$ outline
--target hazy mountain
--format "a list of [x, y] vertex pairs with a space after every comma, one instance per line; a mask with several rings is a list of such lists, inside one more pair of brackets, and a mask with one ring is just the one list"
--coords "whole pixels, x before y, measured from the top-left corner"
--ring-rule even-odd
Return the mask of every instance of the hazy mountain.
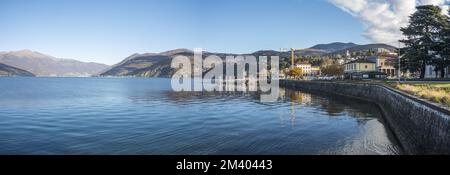
[[[347, 49], [355, 46], [359, 46], [357, 44], [351, 43], [333, 42], [335, 43], [323, 44], [319, 44], [309, 48], [298, 50], [294, 51], [297, 56], [319, 56], [331, 53], [337, 51]], [[290, 51], [287, 52], [290, 54]]]
[[312, 47], [309, 49], [314, 49], [323, 51], [327, 53], [335, 52], [336, 51], [343, 50], [357, 46], [359, 45], [353, 43], [349, 43], [333, 42], [335, 43], [323, 44], [319, 44]]
[[303, 56], [320, 56], [329, 55], [346, 54], [348, 50], [350, 53], [353, 52], [358, 52], [372, 50], [376, 49], [381, 48], [395, 52], [397, 48], [386, 44], [372, 44], [360, 45], [352, 43], [348, 43], [334, 42], [336, 43], [323, 44], [319, 44], [312, 47], [308, 49], [305, 49], [300, 51], [296, 51], [296, 53], [298, 52]]
[[0, 63], [0, 77], [3, 76], [28, 76], [26, 77], [34, 76], [33, 74], [27, 71], [10, 66]]
[[381, 48], [389, 50], [393, 52], [396, 52], [396, 47], [385, 44], [368, 44], [366, 45], [357, 45], [353, 47], [341, 50], [340, 50], [330, 53], [331, 55], [342, 54], [346, 54], [347, 51], [352, 52], [359, 52], [364, 51], [371, 50], [379, 48]]
[[282, 52], [271, 50], [260, 50], [262, 51], [258, 51], [251, 54], [251, 55], [258, 56], [280, 56], [280, 58], [285, 57], [290, 57], [291, 55], [290, 51], [288, 52]]
[[[353, 47], [358, 46], [357, 44], [351, 43], [333, 42], [335, 43], [323, 44], [319, 44], [309, 48], [298, 50], [295, 51], [295, 55], [300, 56], [318, 56], [328, 54], [337, 51], [347, 49]], [[275, 51], [271, 50], [265, 50], [261, 51], [258, 51], [253, 54], [258, 54], [262, 53], [266, 55], [269, 54], [274, 55], [278, 55], [281, 57], [290, 57], [290, 51], [282, 52]]]
[[0, 63], [2, 63], [28, 71], [32, 73], [37, 76], [89, 76], [97, 73], [107, 68], [108, 65], [96, 63], [88, 63], [74, 60], [70, 59], [63, 59], [57, 58], [37, 52], [32, 51], [28, 50], [20, 50], [22, 51], [4, 52], [0, 52]]
[[103, 72], [98, 75], [103, 76], [129, 76], [152, 77], [169, 77], [174, 73], [170, 66], [172, 58], [166, 55], [158, 54], [144, 54], [140, 55], [138, 54], [134, 54], [126, 59], [120, 63], [115, 65]]
[[[134, 54], [126, 58], [121, 62], [117, 64], [112, 66], [108, 69], [97, 75], [99, 76], [126, 76], [149, 77], [170, 77], [176, 72], [170, 66], [172, 59], [178, 56], [185, 56], [193, 60], [194, 52], [190, 50], [186, 49], [178, 49], [159, 53], [152, 53], [138, 54]], [[203, 52], [203, 58], [213, 54], [220, 57], [224, 57], [228, 55], [234, 55], [232, 54]]]

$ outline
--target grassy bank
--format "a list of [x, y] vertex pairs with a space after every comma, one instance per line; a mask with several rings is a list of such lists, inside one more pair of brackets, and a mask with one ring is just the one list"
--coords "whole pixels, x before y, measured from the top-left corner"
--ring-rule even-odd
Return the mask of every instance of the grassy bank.
[[450, 83], [402, 83], [400, 84], [396, 83], [392, 83], [391, 86], [397, 89], [408, 93], [415, 96], [431, 101], [437, 103], [439, 103], [445, 106], [450, 107]]

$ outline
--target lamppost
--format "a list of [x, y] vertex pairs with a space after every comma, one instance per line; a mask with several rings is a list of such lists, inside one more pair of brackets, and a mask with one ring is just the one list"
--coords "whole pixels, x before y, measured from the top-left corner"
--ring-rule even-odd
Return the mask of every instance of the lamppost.
[[401, 80], [401, 56], [400, 41], [398, 44], [398, 81], [400, 84]]

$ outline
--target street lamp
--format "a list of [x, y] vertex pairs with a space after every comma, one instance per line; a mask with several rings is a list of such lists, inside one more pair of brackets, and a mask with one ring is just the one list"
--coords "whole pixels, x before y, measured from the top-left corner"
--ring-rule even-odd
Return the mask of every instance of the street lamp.
[[398, 48], [398, 81], [400, 84], [401, 80], [401, 54], [400, 43], [399, 41]]

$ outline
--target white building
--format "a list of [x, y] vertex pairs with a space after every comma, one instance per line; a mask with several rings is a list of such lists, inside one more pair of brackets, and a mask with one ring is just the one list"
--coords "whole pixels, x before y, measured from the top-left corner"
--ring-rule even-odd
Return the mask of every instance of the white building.
[[297, 68], [301, 68], [303, 70], [303, 74], [307, 74], [307, 75], [311, 74], [312, 69], [312, 65], [308, 63], [300, 63], [295, 66]]
[[[441, 78], [441, 71], [436, 72], [439, 74], [436, 74], [435, 67], [436, 66], [427, 65], [426, 67], [425, 74], [425, 78]], [[443, 77], [447, 78], [450, 78], [450, 66], [445, 69], [445, 76]]]
[[383, 54], [385, 55], [372, 56], [367, 59], [376, 63], [376, 71], [381, 72], [387, 74], [388, 77], [392, 78], [397, 76], [397, 70], [395, 67], [396, 64], [398, 64], [398, 58], [397, 58], [393, 55]]

